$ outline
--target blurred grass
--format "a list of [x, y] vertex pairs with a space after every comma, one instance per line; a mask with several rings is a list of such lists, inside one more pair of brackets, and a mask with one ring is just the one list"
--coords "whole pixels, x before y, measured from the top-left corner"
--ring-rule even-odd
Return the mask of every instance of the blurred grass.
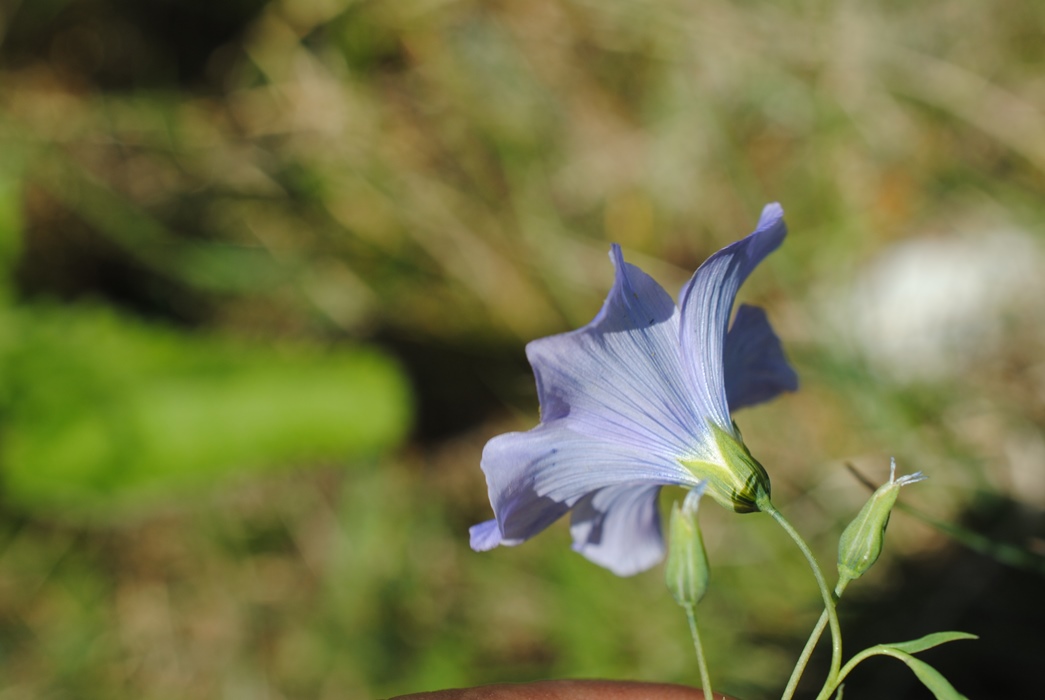
[[[1045, 498], [1045, 317], [1038, 286], [990, 308], [1001, 336], [943, 349], [945, 372], [914, 378], [887, 364], [853, 327], [877, 299], [873, 265], [907, 241], [975, 240], [1014, 230], [1040, 252], [1045, 211], [1045, 9], [1031, 2], [821, 3], [537, 0], [528, 2], [281, 0], [227, 3], [103, 0], [0, 1], [0, 260], [3, 264], [2, 507], [0, 520], [0, 697], [374, 697], [444, 686], [555, 676], [602, 676], [695, 682], [684, 626], [656, 572], [620, 581], [571, 553], [561, 527], [520, 548], [476, 555], [467, 550], [466, 526], [489, 516], [478, 458], [486, 438], [536, 422], [536, 404], [522, 343], [588, 322], [610, 285], [609, 240], [674, 292], [709, 252], [749, 231], [764, 201], [783, 202], [793, 234], [742, 292], [768, 308], [804, 383], [799, 393], [738, 417], [752, 450], [771, 471], [777, 500], [830, 562], [837, 533], [866, 495], [841, 465], [882, 476], [889, 457], [932, 478], [903, 497], [943, 520], [966, 516], [1014, 546], [1040, 549]], [[707, 510], [705, 529], [715, 577], [702, 611], [713, 672], [725, 691], [753, 700], [773, 695], [816, 613], [816, 596], [798, 560], [766, 522]], [[994, 648], [1042, 648], [1039, 630], [1018, 616], [1001, 637], [975, 611], [997, 583], [926, 526], [898, 514], [881, 564], [859, 585], [870, 611], [848, 619], [857, 632], [903, 603], [901, 581], [921, 593], [906, 605], [934, 609], [932, 618], [900, 613], [890, 640], [959, 624]], [[969, 696], [1027, 693], [1033, 668], [958, 656], [956, 685]], [[126, 413], [90, 461], [56, 459], [76, 431], [103, 421], [103, 404]], [[361, 342], [398, 357], [416, 387], [416, 428], [403, 448], [389, 451], [407, 427], [402, 384]], [[1015, 520], [995, 533], [978, 493], [1001, 499]], [[355, 376], [388, 371], [387, 387], [360, 388]], [[907, 572], [948, 587], [939, 604]], [[981, 257], [992, 280], [1011, 274], [1010, 263]], [[934, 292], [928, 274], [909, 300], [912, 309]], [[1038, 605], [1012, 593], [1009, 611]], [[958, 565], [961, 581], [934, 578]], [[57, 477], [79, 465], [83, 481]]]

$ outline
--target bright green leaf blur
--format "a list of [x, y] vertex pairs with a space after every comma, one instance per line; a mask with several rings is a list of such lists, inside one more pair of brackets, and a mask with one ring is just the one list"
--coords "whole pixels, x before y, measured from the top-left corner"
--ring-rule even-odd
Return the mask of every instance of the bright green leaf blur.
[[110, 312], [86, 306], [10, 311], [3, 315], [4, 342], [0, 363], [0, 382], [4, 389], [6, 423], [0, 463], [8, 497], [21, 506], [101, 510], [145, 496], [158, 497], [171, 488], [213, 484], [235, 473], [313, 461], [338, 461], [378, 455], [404, 438], [410, 423], [409, 392], [398, 366], [374, 350], [263, 346], [197, 337], [135, 322]]

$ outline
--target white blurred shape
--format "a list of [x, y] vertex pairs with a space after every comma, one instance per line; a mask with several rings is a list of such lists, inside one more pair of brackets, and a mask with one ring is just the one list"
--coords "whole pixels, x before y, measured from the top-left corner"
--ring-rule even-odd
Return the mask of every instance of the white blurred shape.
[[900, 382], [942, 380], [965, 371], [999, 351], [1007, 328], [1028, 318], [1040, 318], [1045, 290], [1045, 256], [1039, 243], [1029, 234], [1018, 231], [999, 231], [987, 233], [911, 239], [892, 246], [859, 273], [848, 295], [843, 295], [834, 315], [844, 334], [852, 339], [876, 370]]

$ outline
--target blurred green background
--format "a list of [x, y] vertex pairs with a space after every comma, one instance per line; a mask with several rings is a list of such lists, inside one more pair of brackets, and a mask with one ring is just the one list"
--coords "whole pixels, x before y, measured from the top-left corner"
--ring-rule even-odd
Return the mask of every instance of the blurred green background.
[[[1045, 3], [965, 0], [898, 2], [551, 0], [0, 0], [0, 698], [365, 698], [487, 682], [589, 676], [697, 683], [684, 618], [663, 587], [661, 570], [621, 580], [572, 553], [562, 524], [523, 547], [476, 554], [467, 549], [467, 526], [490, 517], [479, 453], [493, 434], [534, 425], [538, 409], [523, 343], [588, 322], [611, 284], [610, 241], [674, 293], [707, 254], [750, 231], [765, 201], [782, 201], [793, 234], [742, 290], [742, 299], [766, 306], [803, 381], [800, 392], [737, 416], [750, 447], [772, 473], [775, 499], [832, 567], [837, 536], [868, 494], [844, 464], [881, 482], [890, 457], [931, 479], [903, 492], [902, 501], [981, 537], [963, 544], [911, 515], [895, 513], [883, 560], [848, 593], [842, 612], [850, 648], [955, 628], [982, 636], [926, 654], [969, 697], [1036, 697], [1045, 647], [1045, 118]], [[700, 611], [716, 687], [749, 700], [776, 697], [818, 612], [816, 590], [798, 555], [766, 518], [702, 509], [714, 584]], [[854, 674], [845, 698], [928, 698], [906, 670], [884, 659]]]

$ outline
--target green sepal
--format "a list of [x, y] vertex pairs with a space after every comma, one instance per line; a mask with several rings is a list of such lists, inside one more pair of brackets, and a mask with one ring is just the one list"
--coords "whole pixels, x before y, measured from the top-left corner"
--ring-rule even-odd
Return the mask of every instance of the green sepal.
[[765, 469], [752, 455], [739, 436], [739, 430], [734, 424], [732, 433], [712, 423], [711, 428], [719, 452], [723, 459], [722, 463], [698, 459], [680, 459], [680, 463], [698, 478], [706, 483], [706, 493], [722, 506], [740, 513], [759, 512], [762, 504], [769, 501], [771, 490], [770, 479]]

